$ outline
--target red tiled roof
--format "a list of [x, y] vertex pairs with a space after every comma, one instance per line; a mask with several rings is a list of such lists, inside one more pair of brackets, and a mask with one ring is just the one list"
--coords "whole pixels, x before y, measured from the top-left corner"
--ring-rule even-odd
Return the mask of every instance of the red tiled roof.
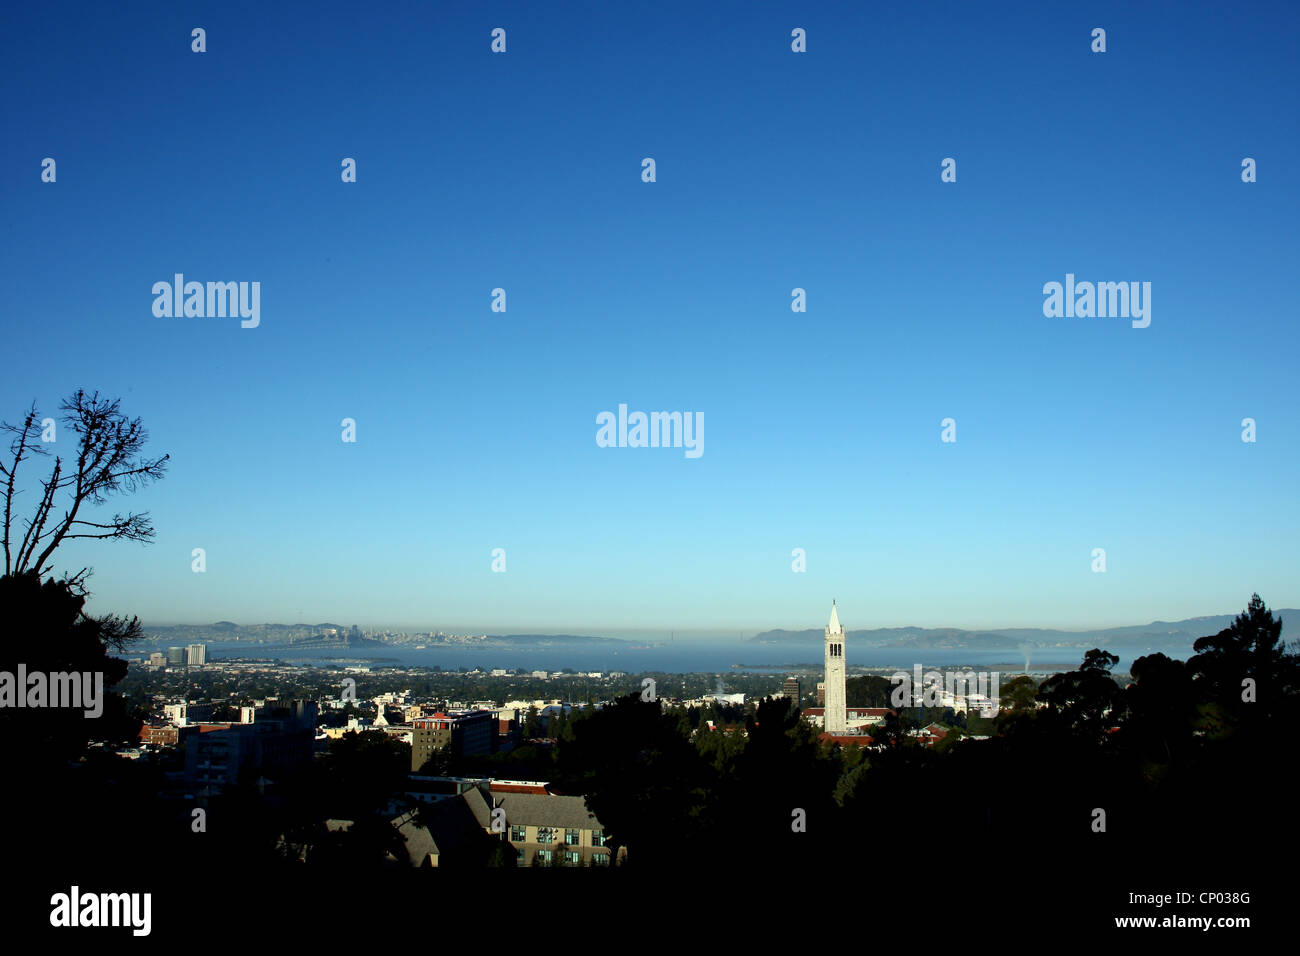
[[873, 743], [872, 738], [864, 735], [834, 734], [825, 732], [819, 735], [819, 740], [837, 743], [843, 746], [850, 745], [865, 746], [869, 746]]
[[500, 784], [494, 783], [490, 785], [490, 791], [496, 793], [509, 793], [528, 794], [547, 795], [550, 793], [544, 785], [534, 785]]

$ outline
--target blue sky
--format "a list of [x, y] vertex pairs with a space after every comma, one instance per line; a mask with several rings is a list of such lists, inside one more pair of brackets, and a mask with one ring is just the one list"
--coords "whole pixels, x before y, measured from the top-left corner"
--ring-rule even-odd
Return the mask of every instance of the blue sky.
[[[119, 396], [172, 461], [167, 479], [117, 506], [151, 510], [157, 542], [65, 546], [58, 567], [94, 566], [92, 607], [163, 622], [298, 620], [484, 630], [756, 629], [821, 626], [834, 596], [848, 626], [1099, 626], [1239, 611], [1256, 589], [1275, 608], [1300, 605], [1296, 332], [1298, 96], [1295, 4], [950, 4], [903, 5], [605, 4], [316, 4], [286, 11], [253, 4], [6, 8], [0, 30], [0, 182], [4, 365], [0, 418], [15, 421], [33, 398], [47, 414], [77, 386]], [[1042, 286], [1069, 273], [1081, 280], [1151, 282], [1151, 327], [1134, 330], [1127, 319], [1044, 318]], [[596, 447], [596, 414], [618, 407], [704, 413], [704, 451]], [[261, 282], [261, 320], [154, 317], [151, 286], [180, 272], [189, 280]], [[957, 183], [940, 183], [942, 158], [957, 159]], [[1258, 161], [1258, 183], [1241, 182], [1242, 157]], [[507, 29], [507, 53], [489, 51], [493, 27]], [[1107, 29], [1107, 53], [1090, 52], [1092, 28]], [[342, 158], [357, 159], [357, 183], [340, 182]], [[807, 313], [790, 311], [792, 288], [807, 289]], [[1241, 442], [1242, 418], [1257, 419], [1258, 442]], [[808, 53], [790, 52], [793, 28], [806, 29]], [[57, 182], [41, 183], [42, 158], [57, 160]], [[194, 26], [207, 30], [207, 52], [190, 52]], [[207, 572], [191, 572], [192, 548], [206, 548]], [[807, 573], [791, 572], [792, 548], [806, 549]], [[641, 182], [642, 158], [656, 159], [657, 182]], [[495, 287], [507, 289], [507, 312], [489, 310]], [[939, 441], [945, 417], [957, 421], [957, 442]], [[1107, 573], [1091, 572], [1095, 547], [1106, 548]], [[340, 440], [346, 417], [357, 421], [357, 443]], [[506, 548], [506, 573], [491, 572], [496, 547]]]

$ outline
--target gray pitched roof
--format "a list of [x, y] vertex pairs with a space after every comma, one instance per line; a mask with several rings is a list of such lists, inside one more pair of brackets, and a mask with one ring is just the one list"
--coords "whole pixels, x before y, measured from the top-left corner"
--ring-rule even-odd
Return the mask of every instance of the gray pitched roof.
[[429, 831], [415, 822], [413, 813], [407, 813], [391, 821], [402, 835], [411, 866], [421, 867], [431, 854], [439, 853], [439, 849]]
[[[488, 825], [481, 822], [476, 804], [483, 808], [483, 819], [490, 820], [490, 814], [482, 797], [475, 788], [460, 797], [439, 801], [422, 807], [417, 811], [408, 811], [389, 821], [402, 835], [412, 865], [421, 867], [431, 854], [441, 855], [468, 845], [474, 840], [482, 838], [481, 827]], [[476, 802], [471, 795], [477, 796]]]
[[473, 814], [479, 825], [485, 829], [489, 829], [491, 822], [491, 808], [481, 790], [477, 787], [473, 787], [460, 796]]
[[587, 806], [584, 796], [574, 796], [501, 793], [493, 795], [495, 803], [505, 810], [508, 825], [533, 826], [550, 826], [559, 828], [602, 829], [602, 825]]

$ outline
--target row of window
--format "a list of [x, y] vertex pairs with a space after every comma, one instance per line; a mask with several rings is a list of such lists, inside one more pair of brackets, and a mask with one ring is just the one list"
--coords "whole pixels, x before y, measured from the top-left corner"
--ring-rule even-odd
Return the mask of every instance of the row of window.
[[[551, 827], [537, 827], [537, 843], [548, 844], [556, 842], [560, 832], [559, 828]], [[574, 828], [566, 828], [563, 832], [563, 841], [566, 846], [581, 846], [581, 830]], [[526, 842], [526, 826], [511, 825], [509, 839], [513, 842]], [[592, 835], [592, 846], [601, 847], [606, 845], [603, 830], [593, 830]]]
[[[536, 851], [534, 859], [535, 865], [551, 865], [555, 863], [554, 851], [546, 849]], [[560, 862], [564, 865], [581, 865], [582, 861], [580, 851], [572, 850], [566, 850], [561, 853]], [[609, 853], [594, 853], [591, 859], [594, 866], [609, 866]], [[519, 849], [517, 859], [518, 865], [523, 866], [527, 865], [525, 849]]]

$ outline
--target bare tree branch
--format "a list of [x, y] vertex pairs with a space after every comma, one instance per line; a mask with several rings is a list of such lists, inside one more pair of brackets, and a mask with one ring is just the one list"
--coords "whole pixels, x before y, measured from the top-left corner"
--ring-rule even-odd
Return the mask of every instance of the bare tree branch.
[[36, 454], [48, 454], [40, 445], [31, 443], [29, 436], [37, 421], [38, 412], [34, 401], [21, 426], [14, 426], [7, 423], [0, 423], [0, 430], [8, 432], [16, 436], [11, 442], [10, 453], [13, 457], [13, 464], [7, 467], [0, 462], [0, 471], [5, 475], [5, 506], [3, 536], [3, 544], [5, 556], [5, 573], [9, 574], [13, 568], [11, 549], [11, 536], [12, 512], [13, 502], [16, 492], [15, 484], [17, 471], [25, 454], [29, 452]]
[[[36, 569], [42, 576], [49, 568], [50, 555], [66, 540], [81, 538], [151, 541], [155, 535], [148, 512], [117, 514], [108, 523], [79, 518], [83, 505], [99, 506], [115, 494], [129, 494], [164, 476], [169, 455], [151, 459], [141, 454], [148, 437], [140, 419], [128, 419], [120, 410], [120, 402], [80, 389], [60, 405], [64, 430], [76, 436], [76, 453], [68, 470], [58, 455], [48, 479], [42, 481], [43, 491], [15, 555], [11, 550], [14, 500], [20, 492], [15, 473], [26, 455], [50, 453], [33, 439], [41, 419], [34, 403], [19, 426], [4, 424], [3, 429], [15, 436], [10, 445], [10, 463], [0, 463], [0, 473], [6, 481], [3, 538], [6, 575]], [[68, 498], [61, 518], [52, 518], [60, 497]], [[82, 581], [85, 570], [70, 581]]]
[[[59, 478], [62, 467], [62, 460], [56, 456], [53, 472], [50, 479], [43, 483], [44, 491], [35, 516], [27, 522], [27, 530], [19, 550], [15, 571], [20, 572], [26, 569], [28, 560], [33, 550], [45, 536], [42, 532], [53, 504], [54, 497], [60, 485]], [[36, 537], [31, 537], [34, 530]]]

